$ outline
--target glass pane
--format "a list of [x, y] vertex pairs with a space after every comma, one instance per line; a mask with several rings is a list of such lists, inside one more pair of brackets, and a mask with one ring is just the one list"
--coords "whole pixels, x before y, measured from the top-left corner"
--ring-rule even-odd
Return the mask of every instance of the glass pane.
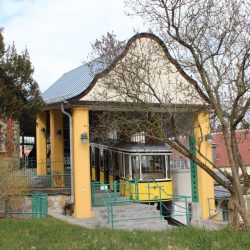
[[118, 165], [119, 171], [119, 176], [123, 178], [124, 178], [124, 170], [123, 165], [122, 154], [118, 153], [118, 161], [119, 167]]
[[91, 166], [94, 167], [95, 165], [95, 148], [91, 147]]
[[111, 151], [109, 151], [109, 173], [113, 175], [113, 155]]
[[167, 178], [171, 178], [171, 167], [170, 156], [167, 156]]
[[146, 180], [158, 179], [165, 179], [166, 177], [166, 171], [165, 156], [163, 155], [145, 155], [141, 156], [141, 161], [142, 175], [142, 179]]
[[101, 148], [100, 153], [100, 170], [104, 171], [104, 158], [103, 151]]
[[130, 175], [129, 170], [129, 156], [128, 155], [124, 155], [124, 159], [125, 171], [125, 178], [128, 179], [129, 179]]
[[139, 156], [133, 156], [131, 157], [132, 165], [132, 177], [135, 181], [136, 180], [140, 179], [140, 171], [139, 160]]

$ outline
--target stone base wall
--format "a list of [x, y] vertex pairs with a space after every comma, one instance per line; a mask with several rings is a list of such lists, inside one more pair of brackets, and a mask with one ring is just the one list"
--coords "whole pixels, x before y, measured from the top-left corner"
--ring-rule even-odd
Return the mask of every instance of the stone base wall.
[[[12, 216], [17, 217], [17, 215], [20, 216], [20, 213], [23, 213], [23, 216], [29, 216], [29, 212], [31, 217], [32, 207], [32, 196], [28, 195], [28, 196], [23, 197], [22, 196], [21, 201], [16, 202], [16, 206], [14, 202], [14, 204], [11, 208], [9, 207], [7, 212], [9, 212], [9, 214], [5, 214], [4, 215], [6, 206], [4, 201], [0, 201], [0, 217], [7, 216]], [[60, 194], [56, 195], [48, 195], [48, 213], [56, 213], [63, 214], [63, 210], [64, 204], [70, 200], [70, 195], [63, 195]]]
[[49, 195], [48, 198], [48, 212], [51, 213], [56, 213], [63, 214], [63, 208], [66, 202], [69, 202], [70, 198], [70, 195]]

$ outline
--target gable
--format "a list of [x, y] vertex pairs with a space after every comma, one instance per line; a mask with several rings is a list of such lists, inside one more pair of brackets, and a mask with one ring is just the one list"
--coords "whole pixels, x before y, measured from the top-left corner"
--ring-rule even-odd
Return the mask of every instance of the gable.
[[202, 91], [195, 80], [191, 79], [184, 71], [175, 66], [176, 62], [171, 56], [163, 41], [154, 35], [149, 33], [139, 33], [131, 38], [126, 45], [125, 50], [114, 56], [114, 60], [108, 62], [102, 59], [106, 58], [98, 58], [88, 63], [66, 73], [42, 94], [44, 101], [48, 104], [57, 103], [65, 100], [74, 101], [117, 102], [143, 102], [167, 104], [205, 104], [209, 103], [209, 99]]
[[132, 42], [124, 53], [125, 55], [111, 66], [108, 72], [100, 77], [99, 78], [88, 93], [80, 98], [79, 100], [84, 101], [119, 102], [140, 102], [164, 104], [205, 104], [203, 97], [201, 97], [193, 85], [181, 75], [167, 57], [162, 45], [150, 37], [145, 37], [141, 37], [136, 39]]

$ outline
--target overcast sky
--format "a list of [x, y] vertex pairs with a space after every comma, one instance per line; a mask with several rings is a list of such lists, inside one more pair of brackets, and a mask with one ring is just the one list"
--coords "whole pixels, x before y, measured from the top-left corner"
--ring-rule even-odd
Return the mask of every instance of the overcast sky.
[[125, 15], [125, 10], [123, 0], [0, 0], [0, 26], [4, 28], [4, 36], [6, 44], [10, 44], [14, 41], [19, 52], [27, 47], [35, 70], [34, 77], [39, 84], [41, 91], [44, 91], [64, 73], [80, 65], [83, 60], [87, 60], [87, 56], [91, 51], [91, 47], [90, 43], [110, 31], [114, 31], [118, 38], [123, 40], [128, 39], [134, 34], [134, 30], [139, 31], [145, 31], [141, 21], [135, 18], [131, 18]]

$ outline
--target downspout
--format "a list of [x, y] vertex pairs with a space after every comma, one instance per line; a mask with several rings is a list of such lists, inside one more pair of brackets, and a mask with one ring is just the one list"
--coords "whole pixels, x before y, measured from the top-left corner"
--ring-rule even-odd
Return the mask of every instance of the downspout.
[[70, 158], [71, 172], [70, 170], [71, 178], [71, 191], [70, 202], [73, 203], [74, 203], [74, 174], [73, 157], [73, 148], [72, 131], [72, 118], [71, 114], [65, 111], [64, 106], [62, 101], [61, 103], [61, 109], [62, 113], [68, 116], [69, 120], [69, 124], [70, 140]]

